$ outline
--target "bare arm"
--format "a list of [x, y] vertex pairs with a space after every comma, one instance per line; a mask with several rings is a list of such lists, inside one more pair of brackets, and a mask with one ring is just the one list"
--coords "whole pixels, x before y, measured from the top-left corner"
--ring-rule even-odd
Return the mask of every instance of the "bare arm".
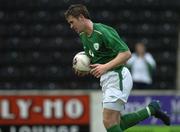
[[126, 63], [126, 61], [131, 57], [131, 53], [128, 49], [128, 51], [119, 53], [114, 59], [105, 64], [105, 65], [107, 69], [108, 70], [109, 70], [118, 66]]
[[125, 51], [127, 52], [122, 52], [117, 55], [114, 59], [105, 64], [95, 64], [91, 65], [92, 71], [91, 69], [90, 73], [97, 78], [99, 78], [101, 75], [109, 70], [119, 66], [120, 65], [125, 64], [127, 60], [131, 57], [131, 52], [129, 51]]

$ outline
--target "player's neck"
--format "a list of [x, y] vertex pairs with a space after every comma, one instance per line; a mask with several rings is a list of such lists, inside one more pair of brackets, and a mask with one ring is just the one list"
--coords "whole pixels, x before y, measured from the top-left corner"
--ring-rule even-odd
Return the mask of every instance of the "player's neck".
[[93, 22], [92, 21], [88, 19], [89, 20], [86, 20], [85, 24], [86, 22], [86, 27], [85, 32], [89, 37], [93, 32]]

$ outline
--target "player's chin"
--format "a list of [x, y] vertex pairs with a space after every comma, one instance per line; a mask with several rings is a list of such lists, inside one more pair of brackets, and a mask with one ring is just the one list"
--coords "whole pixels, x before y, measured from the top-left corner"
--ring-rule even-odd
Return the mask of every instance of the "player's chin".
[[81, 33], [78, 29], [74, 29], [76, 33], [80, 34]]
[[77, 30], [77, 31], [79, 34], [83, 32], [82, 30]]

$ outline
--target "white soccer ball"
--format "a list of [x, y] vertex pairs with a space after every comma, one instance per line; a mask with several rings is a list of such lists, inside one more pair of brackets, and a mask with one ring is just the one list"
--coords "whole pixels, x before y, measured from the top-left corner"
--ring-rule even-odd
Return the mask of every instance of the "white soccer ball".
[[89, 72], [90, 70], [90, 65], [89, 67], [91, 60], [90, 62], [90, 58], [86, 55], [84, 51], [78, 53], [74, 56], [73, 61], [73, 68], [79, 71], [84, 72]]

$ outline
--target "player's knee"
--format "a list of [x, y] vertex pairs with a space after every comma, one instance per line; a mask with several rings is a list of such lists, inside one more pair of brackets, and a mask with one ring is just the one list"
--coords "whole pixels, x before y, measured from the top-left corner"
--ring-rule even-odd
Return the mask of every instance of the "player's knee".
[[105, 128], [109, 128], [115, 125], [119, 124], [120, 120], [120, 112], [118, 111], [108, 109], [104, 108], [103, 113], [103, 123], [105, 127]]
[[119, 121], [115, 118], [104, 118], [103, 121], [103, 123], [106, 129], [118, 124], [119, 124]]

